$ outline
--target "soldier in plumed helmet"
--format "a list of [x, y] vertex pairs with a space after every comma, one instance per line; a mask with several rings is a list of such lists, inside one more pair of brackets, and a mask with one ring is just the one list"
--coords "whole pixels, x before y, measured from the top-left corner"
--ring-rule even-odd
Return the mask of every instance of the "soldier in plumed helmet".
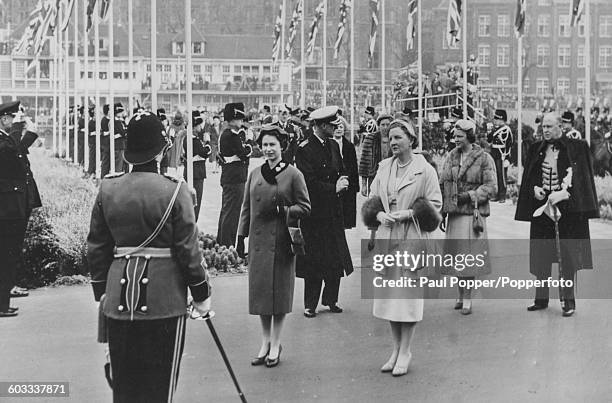
[[194, 214], [193, 197], [185, 181], [159, 174], [159, 164], [168, 146], [161, 123], [154, 113], [142, 112], [133, 116], [128, 125], [125, 161], [133, 165], [131, 173], [112, 173], [103, 179], [93, 207], [90, 229], [87, 239], [88, 250], [87, 254], [95, 300], [100, 301], [101, 317], [98, 341], [108, 342], [111, 372], [110, 381], [115, 402], [150, 402], [171, 401], [178, 381], [178, 373], [184, 342], [188, 287], [193, 299], [192, 307], [205, 316], [210, 309], [210, 289], [207, 272], [198, 243], [198, 231]]
[[488, 136], [487, 140], [491, 145], [491, 154], [495, 163], [497, 175], [498, 190], [497, 197], [492, 201], [498, 201], [503, 204], [506, 198], [507, 180], [507, 170], [510, 164], [510, 155], [513, 142], [513, 135], [510, 128], [507, 124], [507, 114], [505, 110], [501, 109], [496, 109], [493, 119], [494, 129]]
[[562, 123], [562, 132], [564, 136], [578, 140], [583, 139], [582, 135], [579, 131], [574, 128], [574, 114], [570, 111], [565, 111], [562, 115], [561, 119]]

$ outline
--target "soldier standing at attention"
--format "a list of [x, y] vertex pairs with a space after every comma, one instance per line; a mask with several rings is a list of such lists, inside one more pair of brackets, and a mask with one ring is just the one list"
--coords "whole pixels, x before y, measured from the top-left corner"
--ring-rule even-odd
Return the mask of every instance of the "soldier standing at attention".
[[497, 109], [494, 114], [494, 131], [488, 137], [488, 141], [491, 145], [491, 154], [494, 160], [497, 174], [498, 192], [497, 197], [492, 201], [498, 201], [503, 204], [506, 198], [507, 180], [507, 170], [510, 164], [509, 160], [513, 141], [513, 135], [510, 128], [506, 123], [507, 119], [507, 114], [505, 110], [501, 109]]
[[119, 173], [108, 175], [102, 181], [92, 212], [90, 230], [87, 240], [88, 250], [87, 258], [90, 268], [95, 301], [100, 301], [103, 315], [101, 341], [108, 341], [114, 402], [171, 402], [178, 380], [179, 367], [184, 344], [187, 300], [187, 287], [192, 293], [193, 307], [204, 316], [210, 309], [210, 289], [207, 270], [198, 246], [198, 231], [194, 214], [193, 198], [187, 184], [181, 180], [159, 174], [159, 164], [168, 147], [163, 132], [163, 126], [155, 114], [147, 112], [137, 113], [130, 121], [127, 130], [127, 141], [124, 159], [134, 166], [130, 174]]

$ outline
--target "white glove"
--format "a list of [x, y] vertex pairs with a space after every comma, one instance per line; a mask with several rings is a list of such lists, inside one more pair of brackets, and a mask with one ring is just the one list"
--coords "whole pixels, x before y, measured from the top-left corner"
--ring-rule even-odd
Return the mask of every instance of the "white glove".
[[379, 222], [384, 226], [391, 227], [395, 222], [395, 218], [388, 214], [383, 211], [377, 213], [376, 217]]
[[197, 312], [202, 316], [206, 316], [211, 309], [211, 299], [209, 296], [207, 299], [201, 302], [192, 301], [192, 305]]
[[568, 200], [570, 196], [566, 189], [561, 189], [563, 190], [552, 192], [549, 196], [549, 200], [552, 205], [555, 205], [560, 202], [566, 200]]
[[546, 196], [546, 194], [542, 187], [536, 186], [534, 186], [534, 195], [537, 200], [542, 201]]

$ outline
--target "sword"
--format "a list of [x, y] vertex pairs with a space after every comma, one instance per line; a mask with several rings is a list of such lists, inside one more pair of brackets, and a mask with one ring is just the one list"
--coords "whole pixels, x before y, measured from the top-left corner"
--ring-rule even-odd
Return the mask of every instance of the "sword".
[[560, 283], [559, 286], [559, 299], [563, 307], [565, 304], [563, 294], [563, 287], [562, 285], [563, 281], [562, 258], [560, 239], [559, 226], [559, 211], [557, 207], [553, 205], [554, 211], [554, 217], [555, 237], [556, 247], [558, 266], [558, 275]]
[[190, 304], [189, 311], [189, 315], [191, 319], [197, 320], [201, 320], [206, 321], [207, 325], [216, 344], [232, 379], [237, 391], [240, 398], [241, 402], [248, 403], [240, 387], [237, 379], [232, 368], [228, 358], [221, 343], [217, 333], [212, 323], [212, 319], [215, 315], [214, 311], [209, 311], [207, 315], [203, 316]]

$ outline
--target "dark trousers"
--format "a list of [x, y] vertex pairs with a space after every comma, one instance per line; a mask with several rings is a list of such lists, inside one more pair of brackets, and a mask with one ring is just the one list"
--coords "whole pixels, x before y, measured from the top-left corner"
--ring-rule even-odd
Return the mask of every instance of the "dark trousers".
[[115, 172], [127, 172], [127, 165], [123, 159], [124, 151], [123, 149], [119, 149], [115, 148], [115, 153], [114, 157], [115, 163]]
[[164, 319], [127, 321], [108, 319], [108, 338], [110, 355], [113, 390], [113, 399], [114, 403], [131, 402], [171, 402], [178, 380], [180, 363], [183, 350], [185, 335], [185, 316]]
[[110, 171], [110, 136], [101, 136], [101, 177], [106, 176]]
[[17, 270], [21, 263], [21, 257], [23, 244], [29, 216], [25, 218], [17, 219], [0, 220], [0, 312], [7, 312], [10, 304], [10, 291], [16, 283]]
[[194, 207], [196, 222], [197, 222], [199, 215], [202, 201], [203, 193], [203, 185], [204, 179], [200, 179], [194, 178], [193, 185], [194, 188], [196, 192], [196, 204]]
[[323, 291], [321, 302], [324, 305], [328, 306], [337, 304], [341, 277], [333, 277], [324, 279], [313, 277], [308, 277], [303, 279], [305, 284], [304, 293], [304, 304], [305, 308], [315, 310], [318, 304], [321, 294], [321, 290], [324, 280], [325, 284]]
[[244, 193], [245, 183], [240, 183], [238, 184], [228, 184], [222, 185], [222, 206], [219, 219], [218, 227], [217, 242], [221, 245], [230, 246], [235, 245], [237, 230]]
[[90, 135], [88, 136], [89, 158], [89, 166], [87, 172], [90, 174], [94, 174], [96, 171], [96, 136], [94, 135]]
[[493, 150], [492, 153], [496, 169], [497, 181], [498, 187], [497, 200], [506, 200], [506, 188], [507, 168], [503, 168], [503, 161], [500, 154], [497, 151]]
[[83, 134], [80, 130], [79, 133], [77, 148], [77, 163], [81, 165], [85, 164], [84, 163], [84, 159], [85, 147], [84, 142], [88, 140], [87, 138], [83, 136]]

